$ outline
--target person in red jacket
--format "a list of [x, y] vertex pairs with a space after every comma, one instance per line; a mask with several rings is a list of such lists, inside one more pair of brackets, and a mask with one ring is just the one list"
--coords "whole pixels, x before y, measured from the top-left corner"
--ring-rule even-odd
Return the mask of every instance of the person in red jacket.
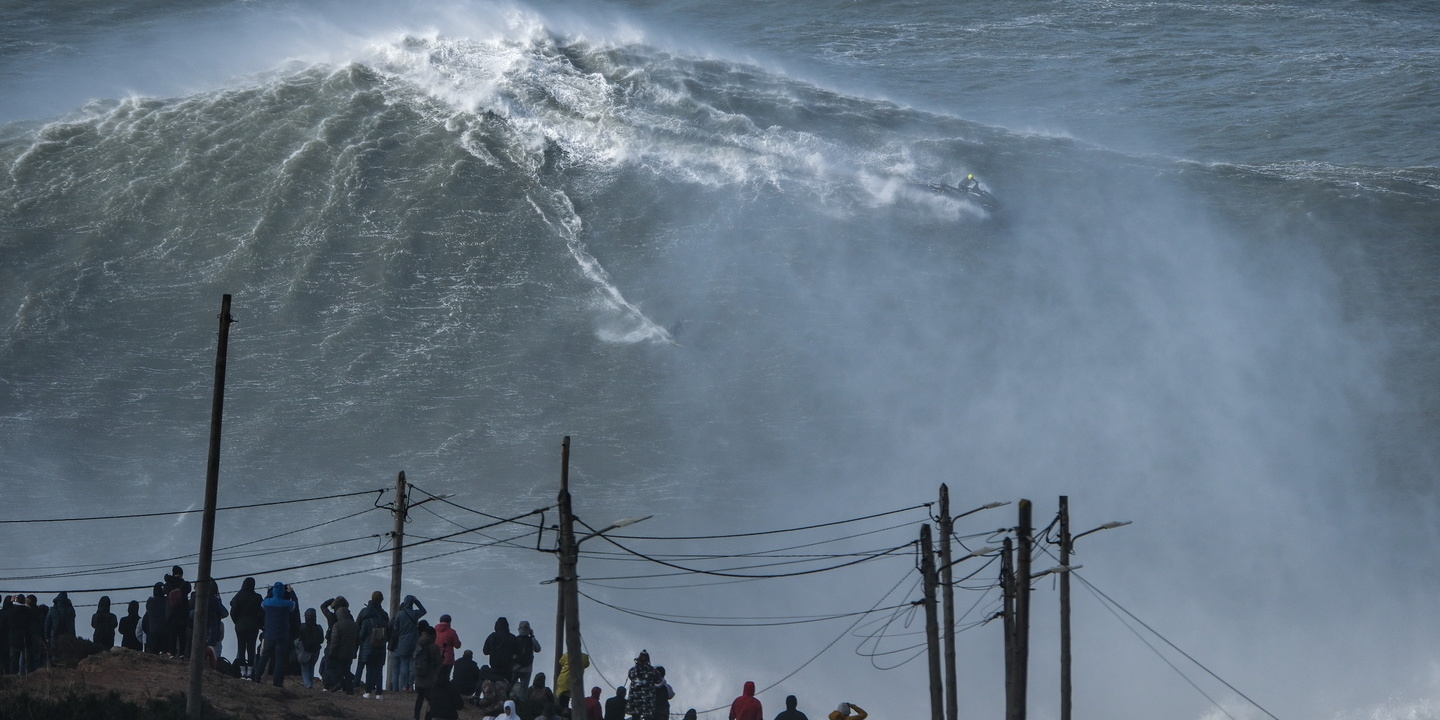
[[735, 699], [732, 704], [729, 715], [729, 720], [763, 720], [763, 711], [761, 703], [755, 696], [755, 685], [753, 681], [747, 681], [744, 685], [743, 694]]
[[603, 715], [601, 695], [602, 692], [600, 687], [596, 686], [591, 688], [591, 695], [585, 699], [584, 704], [587, 720], [603, 720]]
[[455, 663], [455, 651], [461, 647], [461, 642], [457, 634], [451, 626], [451, 616], [443, 614], [434, 628], [436, 633], [435, 644], [441, 649], [443, 658], [441, 672], [448, 678]]

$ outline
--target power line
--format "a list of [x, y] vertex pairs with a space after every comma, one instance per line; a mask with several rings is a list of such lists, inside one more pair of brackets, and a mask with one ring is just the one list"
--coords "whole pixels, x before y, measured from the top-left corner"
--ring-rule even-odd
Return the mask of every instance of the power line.
[[[701, 616], [686, 616], [647, 612], [618, 606], [598, 599], [581, 591], [580, 595], [598, 604], [622, 613], [646, 619], [673, 624], [712, 627], [770, 627], [807, 624], [870, 614], [877, 609], [820, 616], [757, 618], [705, 618]], [[753, 620], [756, 622], [706, 622], [702, 620]], [[759, 620], [774, 620], [774, 622], [759, 622]], [[882, 608], [887, 611], [892, 608]]]
[[[37, 519], [20, 519], [0, 520], [0, 524], [53, 523], [148, 518], [203, 513], [204, 508], [188, 510], [119, 515]], [[217, 508], [216, 511], [223, 511], [264, 507], [332, 499], [377, 493], [382, 496], [386, 489], [380, 489], [316, 497], [258, 503]]]
[[[760, 690], [756, 694], [762, 694], [786, 681], [807, 667], [849, 634], [863, 621], [866, 616], [873, 612], [898, 588], [910, 577], [911, 573], [908, 569], [895, 584], [880, 597], [872, 607], [870, 612], [857, 618], [854, 622], [802, 664], [794, 670]], [[722, 706], [697, 712], [697, 714], [706, 714], [723, 710], [727, 710], [729, 706]]]
[[[377, 555], [389, 551], [384, 549], [325, 560], [285, 567], [212, 578], [216, 581], [230, 580], [257, 575], [270, 575], [343, 562]], [[513, 523], [522, 518], [548, 510], [549, 507], [530, 511], [510, 518], [505, 518], [478, 527], [461, 530], [450, 534], [420, 541], [412, 544], [407, 547], [417, 547], [434, 542], [438, 542], [470, 532], [488, 529], [502, 524]], [[64, 590], [64, 592], [75, 594], [119, 592], [150, 589], [153, 585], [105, 588], [81, 589]], [[35, 590], [35, 594], [46, 594], [62, 592], [57, 590]]]
[[[1217, 681], [1259, 710], [1274, 720], [1279, 720], [1276, 716], [1179, 647], [1095, 586], [1076, 571], [1071, 570], [1071, 574], [1107, 604], [1107, 608], [1113, 605], [1112, 614], [1117, 609]], [[1202, 690], [1150, 644], [1146, 642], [1148, 646], [1198, 691], [1223, 712], [1226, 711], [1217, 702]], [[1130, 631], [1135, 632], [1132, 626]], [[1128, 623], [1122, 623], [1129, 627]]]
[[[67, 566], [63, 569], [86, 568], [68, 572], [18, 576], [0, 577], [0, 582], [11, 582], [23, 580], [52, 579], [66, 577], [111, 574], [126, 572], [139, 572], [164, 569], [166, 565], [196, 557], [199, 553], [190, 553], [185, 555], [153, 560], [131, 562], [111, 565], [81, 565]], [[277, 539], [346, 520], [377, 509], [373, 507], [368, 507], [361, 511], [305, 527], [271, 536], [229, 546], [215, 550], [217, 554], [229, 552], [252, 545]], [[263, 553], [282, 552], [295, 547], [290, 548], [270, 548]], [[16, 570], [38, 569], [40, 568], [16, 568]], [[237, 557], [228, 557], [222, 559], [233, 560]], [[312, 545], [304, 547], [317, 547], [321, 545]], [[373, 534], [361, 537], [374, 537]], [[337, 544], [333, 542], [325, 544]]]
[[691, 568], [666, 561], [632, 550], [606, 535], [599, 535], [603, 538], [620, 549], [639, 557], [664, 566], [691, 573], [717, 576], [721, 577], [767, 579], [794, 577], [835, 570], [884, 557], [912, 546], [912, 541], [878, 553], [847, 562], [827, 567], [788, 573], [780, 573], [765, 575], [747, 575]]
[[796, 532], [862, 521], [929, 507], [932, 503], [925, 503], [917, 505], [859, 517], [799, 527], [742, 533], [699, 536], [635, 536], [604, 534], [606, 539], [616, 538], [630, 540], [660, 540], [665, 541], [690, 540], [730, 539]]

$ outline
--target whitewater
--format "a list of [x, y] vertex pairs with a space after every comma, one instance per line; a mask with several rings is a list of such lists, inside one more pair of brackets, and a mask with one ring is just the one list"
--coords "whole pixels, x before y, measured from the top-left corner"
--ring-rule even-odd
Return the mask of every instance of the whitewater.
[[[304, 605], [388, 588], [389, 553], [270, 576], [274, 570], [387, 548], [389, 489], [400, 470], [419, 488], [406, 536], [418, 542], [553, 504], [567, 434], [577, 514], [592, 527], [652, 514], [611, 544], [589, 539], [580, 568], [590, 685], [614, 686], [641, 648], [667, 668], [676, 710], [723, 708], [752, 679], [772, 715], [792, 693], [813, 718], [850, 699], [878, 716], [923, 715], [929, 706], [913, 539], [944, 481], [957, 511], [1029, 497], [1043, 529], [1066, 494], [1077, 533], [1116, 519], [1135, 524], [1085, 537], [1076, 548], [1083, 578], [1204, 665], [1193, 664], [1077, 583], [1074, 619], [1077, 717], [1424, 719], [1438, 716], [1436, 499], [1440, 484], [1440, 334], [1434, 322], [1440, 282], [1440, 17], [1427, 2], [836, 2], [177, 2], [16, 4], [0, 15], [0, 429], [5, 593], [71, 590], [78, 606], [143, 597], [142, 589], [198, 547], [197, 516], [60, 523], [11, 521], [194, 509], [202, 498], [219, 297], [234, 294], [219, 502], [226, 506], [374, 490], [370, 496], [220, 513], [216, 575], [294, 582]], [[555, 566], [550, 511], [407, 553], [406, 587], [477, 646], [497, 616], [532, 622], [551, 662]], [[1004, 710], [996, 563], [970, 559], [958, 587], [961, 715], [996, 717]], [[1059, 717], [1054, 577], [1036, 579], [1029, 713]], [[970, 550], [993, 544], [1015, 522], [1014, 505], [969, 515], [955, 531]], [[924, 187], [972, 175], [1000, 200], [996, 209]], [[858, 518], [894, 510], [897, 514], [792, 534], [705, 539]]]

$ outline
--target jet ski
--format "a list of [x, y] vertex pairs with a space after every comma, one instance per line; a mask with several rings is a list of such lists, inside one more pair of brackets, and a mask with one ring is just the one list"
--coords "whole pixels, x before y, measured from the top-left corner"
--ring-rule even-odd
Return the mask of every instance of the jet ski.
[[954, 186], [941, 183], [909, 183], [913, 187], [925, 189], [934, 194], [974, 202], [990, 212], [999, 209], [999, 202], [994, 195], [980, 188], [977, 182], [967, 186], [963, 184]]

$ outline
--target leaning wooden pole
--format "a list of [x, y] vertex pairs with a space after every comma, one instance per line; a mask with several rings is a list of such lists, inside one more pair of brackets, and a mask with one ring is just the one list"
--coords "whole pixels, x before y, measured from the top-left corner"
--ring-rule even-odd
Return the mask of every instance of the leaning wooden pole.
[[229, 327], [233, 320], [230, 313], [232, 295], [224, 293], [220, 310], [208, 457], [205, 496], [195, 595], [195, 604], [189, 663], [189, 681], [186, 710], [188, 718], [197, 719], [201, 717], [203, 704], [202, 683], [208, 632], [208, 615], [212, 596], [215, 591], [211, 573], [215, 518], [218, 490], [219, 463]]
[[938, 529], [939, 535], [941, 587], [944, 631], [942, 636], [944, 660], [946, 720], [958, 720], [958, 694], [957, 681], [954, 595], [950, 541], [953, 529], [953, 521], [950, 514], [948, 485], [942, 484], [940, 488]]
[[1033, 548], [1032, 503], [1027, 499], [1022, 499], [1019, 504], [1019, 523], [1016, 531], [1017, 543], [1015, 570], [1015, 631], [1016, 635], [1015, 688], [1018, 714], [1015, 720], [1025, 720], [1027, 715], [1030, 606], [1031, 569]]
[[1002, 611], [1004, 642], [1005, 716], [1006, 720], [1017, 720], [1019, 711], [1015, 693], [1016, 676], [1016, 663], [1015, 594], [1014, 551], [1012, 538], [1005, 537], [1003, 543], [1001, 576], [1000, 581], [1002, 589]]
[[[407, 511], [407, 484], [404, 470], [398, 472], [396, 484], [396, 496], [393, 513], [392, 548], [389, 608], [389, 615], [392, 621], [397, 617], [401, 596], [403, 565], [404, 527]], [[395, 661], [386, 662], [387, 671], [388, 689], [392, 691], [399, 691], [399, 684], [395, 676]]]
[[555, 645], [553, 672], [551, 680], [557, 695], [564, 689], [559, 686], [561, 659], [566, 653], [565, 645], [567, 609], [566, 605], [567, 595], [565, 583], [568, 561], [568, 542], [567, 529], [573, 530], [573, 523], [567, 515], [570, 510], [568, 480], [570, 437], [565, 435], [562, 442], [560, 489], [557, 498], [559, 510], [557, 550], [558, 562]]
[[927, 641], [930, 687], [931, 720], [943, 720], [944, 716], [937, 617], [935, 591], [937, 573], [936, 572], [930, 524], [921, 525], [920, 535], [921, 569], [924, 586], [925, 629]]
[[1060, 699], [1061, 703], [1060, 720], [1071, 720], [1072, 691], [1071, 672], [1070, 585], [1070, 574], [1069, 569], [1072, 541], [1069, 523], [1068, 496], [1061, 495], [1059, 500], [1060, 565], [1065, 568], [1060, 574], [1059, 582], [1060, 618]]

